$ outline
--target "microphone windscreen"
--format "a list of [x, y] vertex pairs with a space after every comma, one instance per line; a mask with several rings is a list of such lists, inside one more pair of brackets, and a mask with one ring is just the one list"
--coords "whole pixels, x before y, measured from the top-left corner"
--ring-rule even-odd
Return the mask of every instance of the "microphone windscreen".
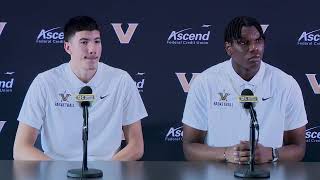
[[242, 96], [253, 96], [254, 95], [252, 91], [249, 89], [244, 89], [241, 93]]
[[241, 96], [239, 97], [239, 101], [242, 103], [244, 103], [243, 106], [245, 109], [249, 109], [253, 102], [257, 102], [257, 98], [250, 89], [245, 89], [241, 92]]
[[82, 88], [81, 89], [79, 93], [80, 94], [92, 94], [92, 90], [90, 86], [85, 86]]
[[92, 94], [92, 90], [90, 86], [85, 86], [80, 90], [79, 95], [76, 96], [76, 101], [80, 102], [80, 104], [82, 107], [86, 106], [90, 106], [90, 102], [94, 100], [94, 95]]

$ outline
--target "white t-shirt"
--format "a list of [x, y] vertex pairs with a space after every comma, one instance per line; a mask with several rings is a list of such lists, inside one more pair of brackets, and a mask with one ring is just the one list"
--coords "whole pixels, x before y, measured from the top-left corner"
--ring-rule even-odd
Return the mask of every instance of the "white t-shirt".
[[192, 83], [188, 94], [182, 121], [184, 124], [203, 131], [207, 131], [206, 142], [209, 146], [222, 147], [235, 145], [240, 143], [240, 140], [249, 140], [250, 125], [250, 114], [244, 109], [242, 104], [237, 100], [243, 89], [250, 89], [258, 97], [258, 101], [255, 105], [255, 108], [260, 128], [260, 136], [259, 142], [265, 146], [270, 147], [281, 147], [283, 144], [283, 137], [284, 131], [292, 130], [304, 126], [307, 122], [307, 118], [302, 94], [299, 86], [294, 78], [288, 75], [279, 69], [262, 62], [258, 72], [249, 82], [242, 79], [234, 70], [230, 59], [212, 67], [199, 74]]
[[133, 80], [128, 73], [120, 69], [114, 68], [102, 63], [98, 63], [98, 69], [95, 75], [88, 83], [84, 83], [76, 77], [72, 71], [69, 63], [65, 63], [55, 68], [39, 74], [34, 80], [29, 88], [17, 120], [37, 129], [41, 129], [41, 140], [44, 153], [50, 157], [57, 160], [81, 160], [83, 151], [82, 133], [83, 117], [82, 107], [75, 100], [75, 95], [79, 93], [80, 89], [85, 86], [90, 86], [95, 96], [95, 100], [88, 109], [89, 113], [89, 119], [88, 130], [89, 134], [88, 141], [88, 160], [111, 160], [112, 156], [118, 151], [121, 144], [122, 136], [122, 126], [131, 124], [147, 116], [147, 113], [139, 93]]

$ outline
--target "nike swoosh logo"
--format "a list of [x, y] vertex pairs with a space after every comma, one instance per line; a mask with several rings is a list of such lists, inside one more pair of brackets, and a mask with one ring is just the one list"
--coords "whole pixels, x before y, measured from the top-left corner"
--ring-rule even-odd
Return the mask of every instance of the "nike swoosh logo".
[[268, 97], [266, 98], [262, 98], [262, 101], [265, 101], [271, 98], [272, 97]]
[[110, 95], [108, 94], [109, 95], [101, 96], [100, 95], [100, 99], [104, 99], [106, 97]]

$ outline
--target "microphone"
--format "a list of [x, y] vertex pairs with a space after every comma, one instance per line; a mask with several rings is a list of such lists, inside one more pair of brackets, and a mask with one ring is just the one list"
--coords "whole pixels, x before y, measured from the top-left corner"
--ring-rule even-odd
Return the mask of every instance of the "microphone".
[[84, 86], [80, 91], [78, 95], [76, 95], [76, 101], [79, 102], [82, 107], [83, 107], [87, 106], [86, 107], [90, 106], [90, 102], [94, 101], [94, 97], [95, 98], [93, 94], [92, 95], [92, 90], [90, 86]]
[[241, 92], [241, 96], [239, 96], [239, 102], [242, 103], [243, 103], [243, 107], [248, 110], [249, 110], [252, 120], [253, 119], [254, 126], [258, 131], [259, 129], [259, 125], [257, 119], [256, 111], [254, 109], [254, 103], [258, 102], [258, 100], [257, 96], [254, 96], [253, 92], [249, 89], [245, 89]]
[[88, 168], [87, 163], [87, 156], [88, 136], [89, 122], [88, 117], [89, 119], [89, 113], [88, 108], [90, 105], [90, 101], [91, 103], [94, 99], [94, 95], [92, 93], [92, 88], [88, 86], [84, 86], [80, 91], [78, 95], [76, 95], [76, 101], [80, 102], [80, 104], [83, 110], [83, 127], [82, 131], [83, 149], [83, 153], [82, 168], [80, 169], [72, 169], [68, 170], [67, 175], [68, 177], [77, 178], [98, 178], [103, 176], [103, 172], [100, 170], [96, 169]]
[[[255, 169], [254, 164], [255, 166], [255, 149], [257, 144], [259, 140], [259, 125], [258, 123], [256, 111], [254, 109], [254, 103], [258, 102], [258, 99], [253, 93], [250, 89], [245, 89], [241, 92], [241, 96], [239, 96], [239, 102], [242, 103], [244, 108], [249, 111], [251, 117], [250, 126], [250, 140], [249, 138], [250, 146], [249, 166], [248, 170], [247, 168], [243, 169], [239, 169], [234, 172], [234, 176], [236, 177], [247, 178], [266, 178], [270, 177], [270, 172], [259, 169]], [[256, 141], [256, 139], [255, 130], [257, 130], [258, 134], [258, 137]]]
[[254, 96], [253, 92], [249, 89], [245, 89], [241, 92], [241, 96], [239, 96], [239, 102], [242, 103], [243, 103], [243, 107], [246, 109], [251, 109], [249, 108], [254, 105], [252, 104], [258, 102], [258, 98], [255, 96]]

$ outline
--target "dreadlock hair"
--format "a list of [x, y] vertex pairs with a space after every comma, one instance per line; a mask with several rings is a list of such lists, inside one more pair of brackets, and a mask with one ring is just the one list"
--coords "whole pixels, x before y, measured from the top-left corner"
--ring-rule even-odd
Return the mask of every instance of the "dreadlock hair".
[[74, 36], [76, 32], [83, 31], [89, 31], [98, 30], [101, 34], [99, 26], [96, 21], [92, 18], [87, 16], [77, 16], [72, 18], [65, 24], [64, 29], [64, 41], [67, 42], [71, 39], [70, 38]]
[[261, 26], [259, 22], [254, 18], [246, 16], [238, 16], [231, 20], [227, 26], [226, 26], [224, 34], [224, 42], [228, 42], [232, 44], [233, 40], [238, 40], [242, 38], [241, 35], [241, 30], [243, 26], [249, 27], [247, 26], [253, 26], [257, 29], [260, 34], [261, 38], [263, 38], [265, 41], [265, 36], [263, 33], [262, 27]]

